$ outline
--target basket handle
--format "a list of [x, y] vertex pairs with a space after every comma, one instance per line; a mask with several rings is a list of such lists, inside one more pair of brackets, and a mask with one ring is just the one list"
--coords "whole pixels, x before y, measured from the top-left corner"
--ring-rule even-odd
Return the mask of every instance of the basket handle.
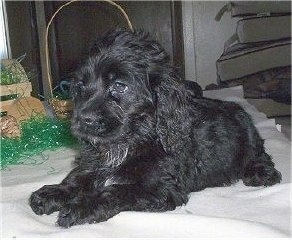
[[[48, 35], [50, 26], [52, 23], [52, 22], [58, 13], [65, 7], [75, 2], [78, 2], [83, 0], [72, 0], [68, 2], [59, 7], [54, 13], [50, 19], [46, 28], [45, 37], [45, 54], [47, 73], [47, 77], [49, 82], [49, 86], [50, 90], [51, 98], [53, 98], [52, 79], [51, 81], [50, 66], [49, 54], [48, 41]], [[127, 22], [130, 30], [133, 32], [134, 31], [133, 28], [132, 24], [128, 16], [123, 8], [118, 4], [110, 0], [102, 0], [116, 7], [121, 11]]]

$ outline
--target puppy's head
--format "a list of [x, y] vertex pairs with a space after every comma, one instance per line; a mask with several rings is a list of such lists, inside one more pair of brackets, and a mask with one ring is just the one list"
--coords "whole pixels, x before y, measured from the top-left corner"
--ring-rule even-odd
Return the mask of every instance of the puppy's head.
[[148, 35], [141, 32], [131, 32], [118, 30], [108, 34], [97, 42], [91, 52], [90, 56], [78, 71], [71, 89], [72, 91], [73, 101], [75, 106], [72, 119], [72, 133], [82, 140], [88, 141], [94, 144], [97, 142], [111, 142], [119, 139], [132, 138], [136, 135], [148, 137], [153, 137], [155, 130], [155, 98], [153, 90], [159, 83], [170, 66], [169, 61], [169, 57], [160, 45], [156, 42], [150, 39]]

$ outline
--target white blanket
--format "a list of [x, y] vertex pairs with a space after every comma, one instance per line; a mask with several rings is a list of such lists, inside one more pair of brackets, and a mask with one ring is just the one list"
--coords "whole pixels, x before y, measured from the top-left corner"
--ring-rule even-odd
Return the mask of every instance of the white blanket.
[[258, 129], [265, 142], [267, 152], [271, 154], [278, 170], [281, 171], [283, 179], [281, 183], [270, 187], [246, 187], [241, 181], [230, 187], [209, 188], [199, 192], [191, 193], [189, 201], [186, 206], [178, 207], [175, 211], [160, 213], [124, 212], [103, 223], [74, 226], [68, 229], [63, 229], [55, 225], [57, 214], [38, 216], [33, 213], [28, 203], [28, 199], [31, 193], [46, 184], [52, 184], [60, 182], [70, 170], [75, 154], [74, 150], [62, 148], [54, 152], [47, 151], [41, 156], [35, 158], [38, 165], [33, 164], [12, 166], [7, 170], [1, 171], [1, 207], [2, 237], [12, 238], [37, 237], [153, 237], [290, 237], [290, 190], [291, 186], [290, 173], [291, 169], [290, 156], [291, 145], [289, 140], [277, 130], [273, 119], [267, 119], [264, 114], [260, 113], [243, 99], [241, 86], [228, 89], [205, 92], [205, 96], [238, 102], [251, 114]]

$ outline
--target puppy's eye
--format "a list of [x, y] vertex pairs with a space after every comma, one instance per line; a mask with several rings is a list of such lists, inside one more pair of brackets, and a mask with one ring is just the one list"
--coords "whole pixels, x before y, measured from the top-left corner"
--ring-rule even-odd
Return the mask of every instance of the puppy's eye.
[[110, 89], [111, 92], [121, 93], [125, 93], [128, 89], [128, 86], [124, 83], [117, 81], [115, 81], [112, 85]]
[[85, 85], [83, 81], [78, 81], [77, 86], [79, 88], [84, 88]]
[[77, 90], [77, 94], [78, 92], [79, 94], [83, 92], [85, 88], [85, 85], [83, 81], [78, 81], [75, 85], [75, 89]]

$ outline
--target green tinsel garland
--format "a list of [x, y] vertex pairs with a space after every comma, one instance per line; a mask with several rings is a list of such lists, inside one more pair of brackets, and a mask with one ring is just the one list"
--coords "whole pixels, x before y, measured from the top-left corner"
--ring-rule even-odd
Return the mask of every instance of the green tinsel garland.
[[2, 64], [1, 66], [0, 77], [0, 85], [6, 85], [13, 84], [21, 82], [21, 78], [14, 73], [9, 69], [5, 68]]
[[22, 122], [20, 125], [22, 133], [21, 137], [17, 139], [1, 138], [1, 169], [5, 169], [9, 165], [24, 164], [29, 161], [31, 157], [41, 153], [45, 150], [56, 150], [56, 149], [64, 146], [68, 147], [73, 146], [77, 143], [76, 139], [71, 135], [70, 130], [70, 122], [67, 120], [55, 119], [51, 119], [47, 117], [43, 116], [36, 116]]

